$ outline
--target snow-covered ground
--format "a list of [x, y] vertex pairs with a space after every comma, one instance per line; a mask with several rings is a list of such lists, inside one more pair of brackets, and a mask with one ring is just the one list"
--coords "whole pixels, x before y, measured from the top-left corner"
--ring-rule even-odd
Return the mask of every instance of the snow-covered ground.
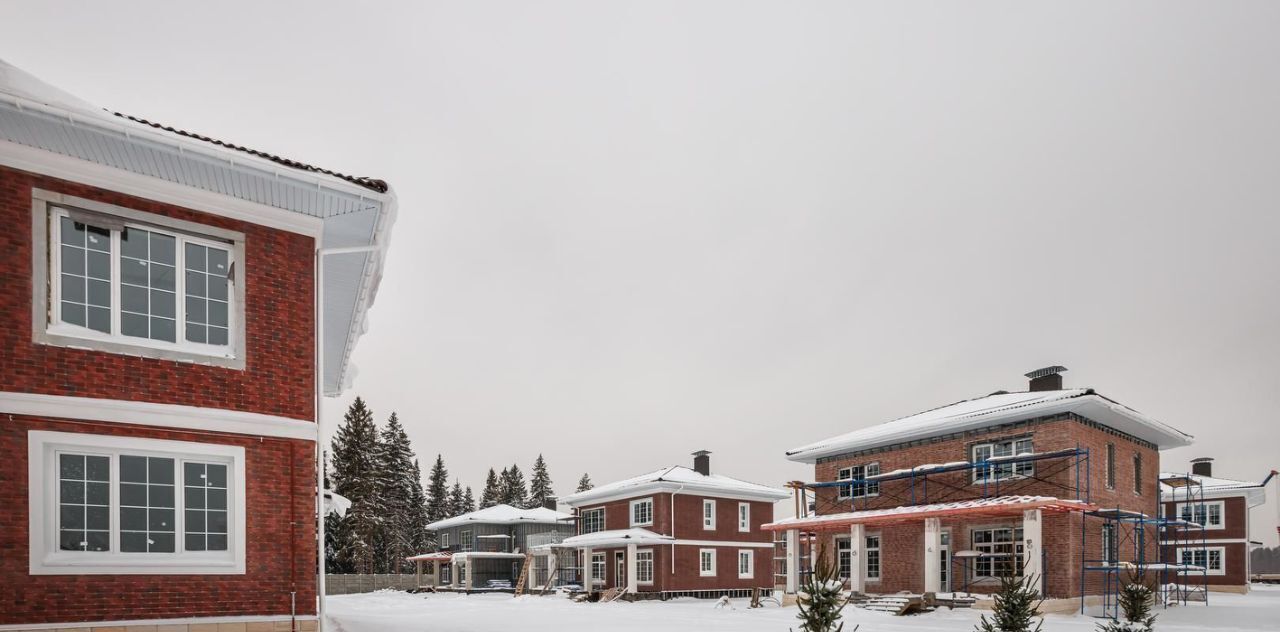
[[[415, 595], [400, 592], [384, 591], [374, 593], [328, 597], [327, 606], [331, 623], [342, 632], [473, 632], [500, 631], [539, 632], [621, 632], [659, 630], [666, 632], [740, 631], [783, 632], [798, 627], [795, 607], [772, 607], [750, 610], [743, 599], [734, 602], [735, 609], [716, 608], [714, 601], [686, 599], [663, 602], [580, 604], [561, 598], [536, 596], [431, 594]], [[1195, 605], [1158, 610], [1156, 629], [1160, 632], [1241, 631], [1280, 631], [1280, 586], [1260, 586], [1248, 595], [1211, 594], [1211, 606]], [[970, 632], [982, 611], [973, 610], [941, 611], [923, 615], [904, 617], [845, 608], [846, 632], [859, 625], [859, 632]], [[1043, 625], [1046, 632], [1095, 632], [1096, 618], [1050, 614]]]

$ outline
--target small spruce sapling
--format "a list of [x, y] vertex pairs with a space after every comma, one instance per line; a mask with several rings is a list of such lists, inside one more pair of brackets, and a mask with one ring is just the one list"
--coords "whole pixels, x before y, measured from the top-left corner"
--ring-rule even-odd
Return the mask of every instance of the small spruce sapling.
[[838, 570], [829, 560], [824, 548], [820, 548], [814, 570], [808, 582], [801, 586], [797, 601], [799, 612], [797, 616], [802, 622], [800, 629], [805, 632], [841, 632], [844, 624], [839, 621], [846, 602], [843, 593], [843, 583], [838, 575]]
[[1127, 582], [1120, 590], [1117, 601], [1124, 619], [1108, 621], [1097, 625], [1099, 632], [1153, 632], [1156, 615], [1151, 613], [1155, 599], [1155, 593], [1144, 574], [1140, 571], [1130, 575]]
[[994, 594], [994, 601], [991, 619], [982, 614], [980, 621], [975, 627], [975, 632], [1039, 632], [1043, 624], [1043, 619], [1039, 609], [1043, 599], [1036, 587], [1040, 579], [1034, 575], [1015, 576], [1011, 571], [1000, 577], [1001, 586], [1000, 591]]

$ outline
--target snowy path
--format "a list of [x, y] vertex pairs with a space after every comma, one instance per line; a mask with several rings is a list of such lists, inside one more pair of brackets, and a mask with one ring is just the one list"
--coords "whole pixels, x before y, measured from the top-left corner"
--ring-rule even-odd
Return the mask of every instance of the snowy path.
[[[770, 607], [756, 610], [745, 609], [745, 601], [735, 601], [736, 610], [717, 609], [709, 600], [597, 604], [576, 604], [562, 598], [529, 596], [514, 598], [508, 595], [413, 595], [389, 591], [367, 594], [329, 597], [327, 604], [330, 618], [340, 632], [478, 632], [501, 631], [539, 632], [624, 632], [658, 630], [665, 632], [737, 631], [746, 632], [784, 632], [797, 626], [795, 608]], [[1280, 587], [1262, 587], [1247, 595], [1212, 595], [1213, 606], [1198, 605], [1159, 611], [1158, 632], [1200, 632], [1205, 630], [1255, 632], [1280, 630]], [[940, 611], [920, 616], [900, 617], [849, 608], [845, 610], [845, 631], [852, 632], [855, 623], [861, 626], [859, 632], [970, 632], [981, 611]], [[1053, 615], [1046, 618], [1044, 632], [1094, 632], [1097, 620], [1089, 617]]]

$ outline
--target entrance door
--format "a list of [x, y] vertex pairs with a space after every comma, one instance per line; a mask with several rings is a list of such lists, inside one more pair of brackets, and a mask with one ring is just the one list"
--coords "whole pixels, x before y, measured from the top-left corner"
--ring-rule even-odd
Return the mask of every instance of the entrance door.
[[940, 535], [941, 540], [940, 551], [940, 588], [941, 592], [951, 592], [950, 553], [950, 532], [944, 531]]
[[614, 587], [625, 587], [627, 578], [626, 567], [626, 561], [625, 552], [620, 551], [615, 553], [615, 574]]

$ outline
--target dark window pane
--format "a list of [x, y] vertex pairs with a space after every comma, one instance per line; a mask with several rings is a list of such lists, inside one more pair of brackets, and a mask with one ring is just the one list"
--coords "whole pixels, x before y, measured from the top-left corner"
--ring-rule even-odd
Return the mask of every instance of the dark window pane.
[[110, 283], [104, 280], [92, 279], [88, 281], [88, 294], [86, 302], [90, 305], [109, 308], [111, 304], [110, 289]]
[[120, 479], [123, 482], [130, 482], [143, 483], [147, 482], [147, 458], [137, 456], [123, 455], [119, 457]]
[[206, 247], [188, 243], [185, 247], [185, 266], [187, 270], [206, 271]]
[[186, 292], [188, 296], [206, 297], [206, 275], [199, 272], [188, 271], [186, 274]]
[[127, 507], [122, 507], [120, 511], [121, 530], [138, 531], [145, 531], [147, 527], [147, 509]]
[[157, 340], [172, 342], [176, 342], [176, 321], [171, 319], [155, 318], [151, 318], [151, 338]]
[[154, 552], [171, 553], [175, 551], [175, 535], [171, 533], [152, 533], [151, 538], [152, 542], [149, 551]]
[[60, 511], [60, 526], [64, 529], [84, 529], [84, 510], [82, 506], [74, 505], [62, 505]]
[[197, 463], [184, 463], [184, 484], [188, 486], [204, 486], [204, 481], [203, 475], [204, 473], [204, 465]]
[[228, 324], [228, 304], [216, 301], [209, 301], [209, 324], [215, 326], [226, 327]]
[[227, 487], [227, 465], [208, 464], [207, 467], [207, 482], [209, 486], [216, 487]]
[[110, 232], [105, 229], [89, 226], [87, 228], [85, 245], [88, 249], [104, 252], [110, 252]]
[[167, 264], [171, 265], [175, 264], [175, 251], [176, 241], [174, 237], [156, 233], [152, 233], [150, 241], [150, 259], [155, 262]]
[[87, 327], [105, 333], [110, 333], [111, 327], [111, 319], [110, 310], [105, 307], [89, 307], [87, 310]]
[[86, 326], [86, 308], [78, 304], [70, 303], [62, 301], [61, 320], [66, 323], [82, 326]]
[[86, 293], [85, 280], [81, 277], [67, 274], [62, 274], [61, 279], [62, 283], [61, 290], [62, 299], [77, 302], [85, 303]]
[[228, 344], [228, 328], [210, 327], [208, 337], [208, 343], [216, 345], [224, 345]]
[[60, 478], [72, 480], [83, 480], [86, 474], [85, 459], [84, 455], [64, 454], [59, 458], [60, 470]]
[[109, 506], [88, 506], [86, 509], [86, 528], [100, 530], [108, 530], [110, 526]]
[[120, 505], [127, 506], [143, 507], [147, 506], [146, 485], [123, 483], [120, 486]]
[[148, 482], [155, 484], [173, 484], [174, 480], [174, 469], [175, 463], [174, 459], [168, 458], [159, 458], [153, 457], [148, 459], [149, 468], [148, 470], [149, 478]]
[[85, 483], [70, 481], [62, 481], [60, 484], [60, 503], [83, 504], [85, 496]]
[[225, 489], [209, 487], [207, 491], [207, 507], [210, 509], [227, 509], [227, 495]]
[[147, 534], [144, 532], [121, 532], [120, 537], [121, 552], [147, 552]]
[[221, 277], [225, 277], [228, 271], [228, 252], [215, 248], [208, 248], [208, 265], [207, 272], [213, 275]]
[[121, 330], [124, 335], [144, 338], [148, 337], [148, 317], [125, 313], [121, 313]]
[[152, 315], [160, 317], [172, 319], [176, 317], [176, 293], [160, 290], [151, 290], [151, 303]]
[[104, 506], [109, 504], [109, 489], [107, 483], [101, 483], [89, 482], [86, 486], [86, 504], [93, 505], [102, 505]]
[[218, 533], [225, 534], [227, 531], [227, 513], [224, 511], [209, 511], [207, 518], [207, 528], [210, 533]]
[[109, 481], [109, 465], [110, 461], [109, 457], [101, 456], [86, 456], [87, 472], [87, 479], [95, 481], [105, 482]]
[[186, 299], [186, 319], [188, 323], [207, 323], [207, 300], [189, 295]]
[[222, 535], [210, 534], [207, 539], [207, 550], [214, 551], [223, 551], [227, 550], [227, 535]]
[[126, 258], [122, 258], [120, 263], [121, 269], [121, 278], [122, 282], [143, 287], [147, 287], [149, 278], [148, 265], [146, 261]]
[[121, 308], [125, 311], [143, 314], [148, 313], [149, 307], [149, 296], [146, 289], [140, 287], [121, 284]]
[[207, 329], [204, 325], [191, 324], [186, 325], [186, 340], [191, 342], [204, 343], [207, 341]]
[[84, 225], [75, 223], [67, 217], [60, 217], [60, 235], [62, 243], [69, 244], [84, 245]]
[[203, 509], [205, 506], [205, 493], [204, 488], [188, 487], [185, 490], [185, 507], [192, 509]]
[[87, 254], [87, 276], [98, 279], [107, 280], [111, 279], [111, 259], [109, 254], [90, 250]]
[[173, 266], [154, 263], [150, 265], [150, 280], [152, 288], [170, 291], [174, 291], [176, 287], [176, 270]]
[[81, 276], [85, 275], [85, 251], [79, 248], [64, 245], [61, 249], [62, 256], [60, 263], [60, 267], [63, 272]]
[[149, 231], [128, 227], [124, 229], [121, 238], [121, 245], [120, 249], [123, 256], [139, 259], [148, 259], [148, 241]]
[[75, 530], [62, 530], [60, 533], [60, 550], [72, 550], [77, 551], [84, 550], [85, 539], [85, 535], [83, 531]]
[[150, 509], [148, 512], [148, 529], [153, 532], [159, 531], [164, 532], [174, 530], [174, 521], [175, 513], [173, 509]]
[[185, 529], [188, 533], [195, 532], [204, 532], [206, 527], [205, 512], [196, 510], [187, 510], [185, 513]]
[[174, 487], [170, 485], [150, 485], [149, 490], [150, 494], [149, 498], [151, 507], [174, 507], [174, 495], [175, 497]]
[[205, 538], [203, 534], [187, 534], [185, 537], [185, 549], [188, 551], [201, 551], [205, 550]]
[[226, 301], [228, 296], [228, 291], [229, 281], [224, 277], [220, 275], [208, 277], [208, 292], [209, 298]]
[[109, 540], [109, 532], [105, 531], [90, 531], [86, 533], [88, 545], [88, 550], [93, 551], [106, 551], [110, 549]]

